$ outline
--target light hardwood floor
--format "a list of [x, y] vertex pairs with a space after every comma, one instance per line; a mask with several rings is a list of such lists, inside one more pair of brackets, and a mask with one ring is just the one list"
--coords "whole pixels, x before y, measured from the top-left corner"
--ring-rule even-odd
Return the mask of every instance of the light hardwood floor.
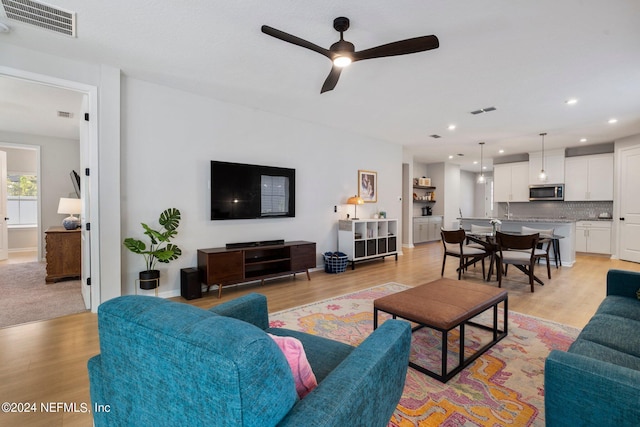
[[[61, 402], [76, 404], [81, 412], [81, 403], [90, 405], [89, 386], [86, 365], [88, 359], [99, 352], [96, 316], [89, 312], [61, 318], [0, 329], [0, 402], [36, 402], [39, 413], [17, 414], [0, 412], [0, 425], [41, 426], [91, 426], [91, 414], [79, 412], [40, 413], [40, 403]], [[442, 246], [440, 242], [422, 245], [414, 249], [406, 249], [396, 262], [391, 258], [356, 265], [356, 269], [340, 274], [327, 274], [322, 271], [312, 272], [310, 282], [305, 275], [271, 281], [264, 285], [247, 285], [223, 289], [222, 299], [217, 299], [215, 291], [189, 303], [200, 307], [207, 308], [251, 292], [259, 292], [266, 295], [272, 312], [393, 281], [414, 286], [439, 278], [442, 259]], [[536, 285], [535, 292], [531, 294], [525, 276], [514, 268], [502, 285], [509, 293], [509, 309], [581, 328], [593, 314], [605, 294], [605, 280], [607, 271], [612, 268], [640, 271], [640, 264], [608, 259], [603, 257], [579, 255], [573, 268], [552, 269], [552, 280], [547, 280], [544, 265], [535, 270], [545, 282], [545, 286]], [[481, 267], [477, 265], [465, 274], [464, 279], [478, 283], [482, 282]], [[456, 259], [448, 258], [444, 277], [455, 278]], [[188, 302], [177, 296], [176, 301]], [[497, 286], [496, 282], [489, 282], [490, 286]]]

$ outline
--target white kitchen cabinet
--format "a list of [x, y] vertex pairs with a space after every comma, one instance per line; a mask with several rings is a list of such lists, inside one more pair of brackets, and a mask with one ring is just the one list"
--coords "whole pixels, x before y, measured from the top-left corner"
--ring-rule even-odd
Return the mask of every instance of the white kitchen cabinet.
[[578, 221], [576, 224], [576, 246], [575, 250], [579, 252], [605, 254], [611, 254], [611, 222], [605, 221]]
[[440, 240], [440, 233], [443, 222], [442, 216], [425, 216], [423, 217], [415, 217], [413, 227], [413, 242], [414, 244]]
[[542, 152], [529, 153], [529, 185], [552, 184], [560, 184], [565, 183], [565, 162], [564, 149], [561, 150], [553, 150], [545, 151], [545, 155], [544, 168], [547, 178], [545, 182], [540, 182], [539, 177], [542, 167]]
[[496, 165], [494, 167], [494, 201], [499, 202], [529, 202], [529, 166], [528, 162], [519, 162], [517, 163], [511, 163]]
[[608, 201], [613, 199], [614, 161], [612, 153], [565, 158], [565, 201]]

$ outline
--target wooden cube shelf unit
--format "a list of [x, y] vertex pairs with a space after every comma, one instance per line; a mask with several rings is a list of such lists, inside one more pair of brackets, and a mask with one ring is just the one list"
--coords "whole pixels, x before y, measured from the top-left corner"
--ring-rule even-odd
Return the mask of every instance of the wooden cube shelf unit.
[[347, 255], [353, 270], [355, 267], [355, 262], [378, 258], [384, 258], [387, 256], [394, 256], [397, 262], [398, 250], [397, 251], [398, 242], [397, 238], [398, 228], [398, 221], [395, 219], [371, 219], [367, 220], [339, 220], [338, 243], [339, 251]]
[[264, 284], [264, 279], [306, 272], [308, 280], [310, 280], [309, 269], [316, 267], [316, 244], [312, 242], [300, 241], [291, 241], [280, 245], [250, 246], [230, 249], [219, 247], [221, 248], [198, 249], [198, 268], [201, 282], [207, 286], [207, 290], [214, 285], [218, 285], [218, 298], [221, 298], [222, 286], [260, 280]]

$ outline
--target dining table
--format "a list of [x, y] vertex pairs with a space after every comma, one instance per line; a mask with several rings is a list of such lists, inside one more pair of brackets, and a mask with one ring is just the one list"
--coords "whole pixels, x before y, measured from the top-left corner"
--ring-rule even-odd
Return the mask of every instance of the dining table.
[[[490, 281], [496, 262], [496, 254], [499, 249], [495, 239], [495, 232], [475, 232], [477, 233], [466, 232], [466, 235], [473, 238], [473, 242], [482, 245], [485, 250], [491, 253], [489, 267], [487, 273], [486, 281]], [[559, 240], [565, 238], [563, 236], [555, 234], [551, 235], [547, 234], [539, 234], [539, 243], [545, 243], [550, 239], [555, 256], [556, 269], [559, 262], [561, 267], [559, 244]], [[503, 231], [502, 234], [521, 235], [525, 235], [525, 233], [514, 231]], [[534, 274], [534, 281], [544, 286], [544, 282]], [[496, 280], [498, 279], [496, 275]]]

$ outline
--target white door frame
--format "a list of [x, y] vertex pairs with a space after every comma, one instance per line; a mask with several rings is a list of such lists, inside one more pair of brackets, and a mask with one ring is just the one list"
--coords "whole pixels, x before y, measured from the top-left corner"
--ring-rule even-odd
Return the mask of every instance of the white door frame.
[[99, 213], [98, 160], [98, 88], [94, 86], [22, 70], [0, 66], [0, 74], [7, 77], [16, 78], [36, 83], [84, 93], [88, 98], [88, 114], [91, 119], [88, 124], [88, 159], [80, 166], [81, 172], [88, 168], [91, 172], [89, 177], [85, 177], [92, 189], [91, 199], [82, 201], [88, 204], [82, 209], [92, 213], [91, 224], [92, 237], [90, 245], [92, 282], [91, 283], [91, 310], [95, 312], [100, 301], [100, 283], [99, 230]]

